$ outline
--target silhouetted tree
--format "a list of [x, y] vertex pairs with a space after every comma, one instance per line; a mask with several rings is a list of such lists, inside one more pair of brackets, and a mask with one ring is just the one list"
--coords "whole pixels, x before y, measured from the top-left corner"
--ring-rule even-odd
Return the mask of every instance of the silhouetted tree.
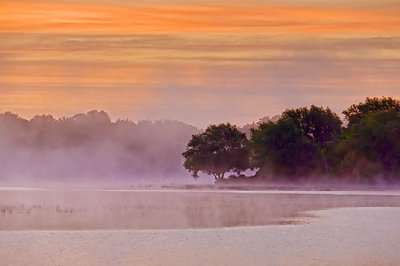
[[342, 123], [339, 117], [328, 108], [319, 107], [312, 105], [310, 108], [306, 107], [295, 109], [286, 110], [282, 115], [280, 119], [275, 123], [270, 122], [261, 124], [258, 129], [253, 130], [252, 139], [252, 146], [254, 153], [254, 162], [256, 166], [260, 167], [260, 173], [264, 173], [266, 169], [272, 169], [275, 173], [292, 176], [299, 175], [303, 176], [315, 171], [319, 171], [323, 169], [328, 172], [328, 161], [326, 153], [330, 143], [339, 136], [342, 128]]
[[[315, 176], [325, 173], [333, 174], [337, 178], [350, 178], [354, 181], [361, 180], [371, 180], [375, 177], [383, 178], [389, 181], [400, 180], [400, 101], [389, 97], [368, 98], [363, 102], [351, 106], [343, 112], [349, 124], [343, 128], [339, 117], [329, 109], [315, 106], [286, 110], [280, 117], [266, 118], [258, 123], [244, 126], [241, 130], [229, 124], [212, 125], [200, 134], [197, 128], [175, 121], [142, 121], [137, 123], [127, 120], [112, 121], [107, 113], [100, 111], [94, 111], [69, 117], [57, 119], [49, 115], [38, 115], [29, 120], [12, 113], [0, 113], [0, 160], [2, 164], [0, 171], [0, 178], [12, 180], [25, 177], [30, 180], [43, 178], [63, 180], [89, 178], [100, 179], [105, 177], [114, 178], [129, 178], [133, 176], [176, 176], [183, 173], [181, 152], [186, 146], [184, 167], [196, 177], [200, 171], [213, 176], [218, 180], [223, 179], [226, 173], [233, 172], [238, 176], [248, 168], [258, 168], [257, 176], [272, 175], [279, 178], [290, 177], [293, 181], [297, 177]], [[244, 132], [251, 136], [250, 144]]]
[[315, 169], [318, 161], [317, 152], [317, 146], [307, 137], [303, 133], [292, 119], [286, 117], [278, 120], [276, 123], [270, 122], [260, 124], [258, 128], [252, 130], [251, 143], [253, 154], [253, 162], [254, 166], [259, 168], [260, 173], [264, 174], [266, 171], [270, 171], [274, 174], [290, 177], [297, 177], [306, 175]]
[[336, 148], [340, 157], [340, 166], [342, 173], [351, 175], [363, 179], [371, 180], [375, 177], [382, 177], [388, 181], [392, 181], [396, 179], [400, 180], [400, 113], [393, 109], [384, 111], [371, 112], [367, 114], [356, 123], [351, 125], [345, 133], [337, 145]]
[[330, 163], [331, 158], [328, 158], [332, 147], [332, 141], [336, 139], [340, 134], [342, 130], [342, 122], [336, 113], [332, 112], [329, 108], [318, 107], [313, 104], [310, 108], [306, 107], [295, 109], [286, 110], [281, 117], [290, 119], [294, 122], [296, 126], [310, 141], [316, 145], [318, 154], [318, 158], [320, 158], [321, 166], [325, 173], [328, 173], [330, 167]]
[[328, 108], [318, 107], [313, 104], [310, 108], [304, 107], [302, 108], [286, 110], [282, 115], [283, 118], [288, 118], [292, 120], [295, 124], [297, 128], [301, 130], [305, 136], [315, 143], [320, 146], [324, 146], [335, 138], [341, 133], [342, 123], [338, 115], [333, 112]]
[[249, 162], [250, 158], [248, 145], [248, 141], [245, 134], [240, 132], [236, 127], [228, 123], [229, 124], [211, 125], [202, 134], [193, 135], [187, 146], [186, 151], [182, 154], [185, 158], [184, 167], [192, 173], [193, 177], [197, 178], [200, 171], [214, 176], [216, 180], [224, 179], [225, 174], [228, 172], [235, 172], [239, 174], [250, 167]]
[[365, 116], [370, 113], [381, 111], [394, 110], [400, 114], [400, 101], [396, 99], [389, 97], [383, 97], [379, 98], [377, 97], [369, 98], [367, 97], [365, 101], [360, 103], [351, 105], [350, 107], [343, 112], [347, 121], [349, 122], [349, 126], [359, 122]]

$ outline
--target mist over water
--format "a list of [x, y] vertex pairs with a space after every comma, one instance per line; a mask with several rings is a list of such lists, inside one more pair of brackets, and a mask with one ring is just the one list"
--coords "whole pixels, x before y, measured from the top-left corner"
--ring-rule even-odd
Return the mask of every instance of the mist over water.
[[174, 229], [213, 228], [247, 226], [258, 226], [274, 224], [296, 223], [297, 217], [302, 216], [308, 211], [332, 208], [355, 207], [400, 207], [400, 194], [392, 193], [341, 193], [321, 192], [317, 193], [280, 191], [276, 193], [259, 191], [255, 193], [251, 191], [213, 191], [191, 190], [131, 190], [55, 189], [43, 189], [29, 190], [9, 189], [0, 191], [0, 230], [84, 230], [105, 229], [109, 230], [124, 229]]
[[204, 265], [205, 261], [209, 265], [269, 265], [356, 265], [360, 263], [364, 265], [396, 265], [400, 260], [398, 253], [399, 241], [400, 194], [393, 192], [300, 192], [277, 191], [273, 193], [266, 191], [172, 191], [92, 190], [16, 189], [0, 189], [0, 261], [9, 265]]
[[[211, 265], [261, 265], [273, 261], [273, 265], [292, 265], [302, 256], [299, 265], [309, 265], [316, 262], [325, 265], [334, 265], [339, 261], [350, 266], [361, 259], [366, 264], [384, 260], [391, 266], [400, 260], [395, 248], [400, 238], [390, 231], [398, 231], [400, 196], [398, 191], [363, 192], [335, 191], [285, 191], [281, 190], [265, 191], [266, 187], [244, 182], [232, 187], [237, 190], [218, 190], [220, 184], [204, 186], [215, 190], [189, 189], [159, 189], [133, 189], [137, 184], [174, 183], [186, 183], [193, 180], [182, 166], [182, 154], [191, 135], [199, 133], [199, 129], [177, 121], [135, 122], [120, 120], [113, 122], [105, 112], [92, 111], [67, 118], [55, 119], [51, 116], [36, 116], [28, 121], [10, 113], [0, 114], [0, 250], [0, 262], [13, 265], [203, 265], [204, 261]], [[371, 238], [380, 243], [376, 248], [367, 253], [350, 248], [360, 240], [366, 248]], [[325, 224], [320, 210], [333, 209], [334, 217]], [[354, 214], [366, 207], [373, 207], [380, 211], [359, 212], [367, 216], [359, 221]], [[313, 185], [311, 180], [306, 189], [320, 189], [321, 184]], [[379, 213], [385, 214], [388, 220], [379, 224]], [[345, 248], [337, 248], [346, 239], [351, 239]], [[340, 216], [342, 207], [350, 210], [343, 215], [347, 220]], [[360, 221], [369, 236], [359, 229]], [[120, 187], [124, 189], [105, 189], [96, 187]], [[341, 188], [345, 190], [351, 188], [344, 184]], [[313, 254], [322, 254], [316, 260]], [[343, 234], [335, 239], [339, 230]], [[391, 239], [387, 243], [381, 239]]]
[[183, 160], [181, 154], [192, 134], [197, 133], [199, 129], [181, 122], [164, 120], [152, 122], [148, 121], [133, 122], [126, 120], [112, 121], [106, 112], [92, 111], [85, 114], [78, 114], [72, 117], [56, 119], [49, 115], [36, 116], [29, 120], [21, 118], [14, 114], [8, 113], [0, 114], [0, 184], [23, 185], [31, 185], [35, 186], [57, 184], [69, 185], [102, 184], [129, 184], [138, 183], [177, 182], [190, 179], [182, 166]]

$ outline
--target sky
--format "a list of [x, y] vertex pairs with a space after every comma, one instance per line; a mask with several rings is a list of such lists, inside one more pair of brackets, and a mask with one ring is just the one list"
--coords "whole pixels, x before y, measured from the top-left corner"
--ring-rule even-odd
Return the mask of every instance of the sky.
[[400, 98], [400, 1], [342, 0], [331, 1], [305, 0], [268, 1], [262, 0], [232, 1], [162, 0], [0, 0], [0, 112], [11, 111], [27, 118], [44, 113], [62, 117], [95, 109], [107, 111], [113, 118], [139, 120], [175, 119], [200, 127], [227, 121], [240, 125], [256, 121], [261, 117], [279, 114], [286, 109], [310, 105], [328, 106], [339, 113], [353, 103], [361, 102], [368, 96], [387, 96]]

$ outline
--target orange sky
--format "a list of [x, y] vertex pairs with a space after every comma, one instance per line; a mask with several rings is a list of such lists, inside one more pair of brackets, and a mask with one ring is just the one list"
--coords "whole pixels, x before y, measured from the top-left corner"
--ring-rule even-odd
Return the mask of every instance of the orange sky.
[[0, 2], [0, 30], [18, 32], [63, 32], [119, 34], [190, 33], [203, 33], [207, 32], [230, 33], [288, 33], [293, 34], [370, 33], [377, 33], [386, 34], [400, 31], [400, 17], [397, 13], [387, 10], [354, 9], [349, 10], [344, 7], [335, 8], [325, 7], [284, 7], [268, 5], [236, 6], [174, 5], [114, 6], [107, 4], [96, 5], [90, 4], [68, 3], [6, 1]]
[[254, 0], [241, 4], [223, 0], [217, 6], [210, 1], [153, 1], [149, 5], [140, 0], [113, 1], [109, 0], [51, 0], [13, 1], [0, 1], [0, 111], [13, 111], [28, 117], [38, 113], [51, 113], [61, 116], [94, 109], [103, 109], [116, 118], [146, 119], [171, 118], [202, 126], [211, 123], [229, 121], [240, 124], [253, 121], [265, 115], [274, 115], [288, 108], [311, 104], [328, 105], [337, 111], [368, 96], [387, 96], [400, 97], [399, 83], [400, 77], [400, 4], [395, 1], [335, 1], [324, 4], [314, 0], [292, 1], [274, 1]]

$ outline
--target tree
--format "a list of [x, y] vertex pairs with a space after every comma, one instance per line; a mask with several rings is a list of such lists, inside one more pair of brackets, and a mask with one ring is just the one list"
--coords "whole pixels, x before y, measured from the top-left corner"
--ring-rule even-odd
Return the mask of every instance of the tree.
[[200, 171], [215, 177], [215, 180], [219, 180], [224, 179], [225, 174], [228, 172], [235, 172], [239, 174], [250, 167], [249, 161], [250, 153], [249, 155], [248, 141], [245, 134], [240, 132], [236, 127], [228, 123], [227, 124], [213, 125], [209, 126], [202, 134], [193, 135], [187, 146], [186, 151], [182, 154], [185, 159], [184, 166], [188, 171], [192, 173], [193, 177], [197, 178]]
[[260, 172], [264, 172], [268, 169], [275, 173], [290, 176], [302, 176], [307, 175], [314, 171], [325, 169], [326, 173], [328, 170], [328, 162], [326, 154], [330, 143], [338, 137], [342, 129], [342, 123], [339, 117], [328, 108], [319, 107], [312, 105], [310, 108], [306, 107], [295, 109], [286, 110], [281, 117], [276, 123], [269, 122], [260, 124], [259, 128], [252, 131], [251, 141], [253, 150], [253, 160], [256, 166], [260, 168]]
[[290, 119], [294, 122], [296, 126], [310, 141], [316, 145], [318, 156], [320, 160], [321, 166], [325, 173], [329, 172], [331, 158], [328, 157], [331, 152], [333, 141], [336, 140], [342, 131], [342, 122], [336, 113], [332, 112], [329, 108], [325, 108], [312, 105], [310, 108], [306, 107], [295, 109], [286, 110], [281, 117]]
[[342, 112], [345, 116], [346, 119], [349, 123], [349, 127], [358, 122], [370, 113], [381, 111], [393, 110], [400, 114], [400, 101], [396, 99], [390, 97], [386, 97], [376, 98], [378, 97], [369, 98], [367, 97], [365, 101], [360, 103], [351, 105], [349, 108]]
[[304, 107], [302, 108], [286, 110], [282, 115], [283, 118], [288, 118], [292, 120], [295, 124], [298, 129], [302, 131], [303, 134], [313, 142], [320, 146], [324, 146], [335, 138], [340, 134], [342, 126], [342, 122], [339, 117], [328, 108], [318, 107], [313, 104], [310, 108]]
[[393, 109], [392, 110], [373, 112], [367, 114], [357, 123], [351, 125], [339, 143], [337, 147], [341, 153], [341, 170], [345, 172], [349, 172], [354, 176], [358, 176], [362, 178], [371, 178], [381, 176], [388, 181], [392, 181], [400, 178], [400, 113]]
[[273, 122], [261, 123], [258, 128], [252, 130], [251, 143], [253, 154], [253, 160], [254, 166], [260, 168], [259, 172], [263, 173], [270, 170], [274, 174], [282, 175], [287, 177], [296, 178], [300, 176], [304, 176], [308, 174], [316, 168], [317, 160], [317, 148], [315, 144], [307, 138], [292, 119], [285, 117], [280, 119], [275, 123]]

